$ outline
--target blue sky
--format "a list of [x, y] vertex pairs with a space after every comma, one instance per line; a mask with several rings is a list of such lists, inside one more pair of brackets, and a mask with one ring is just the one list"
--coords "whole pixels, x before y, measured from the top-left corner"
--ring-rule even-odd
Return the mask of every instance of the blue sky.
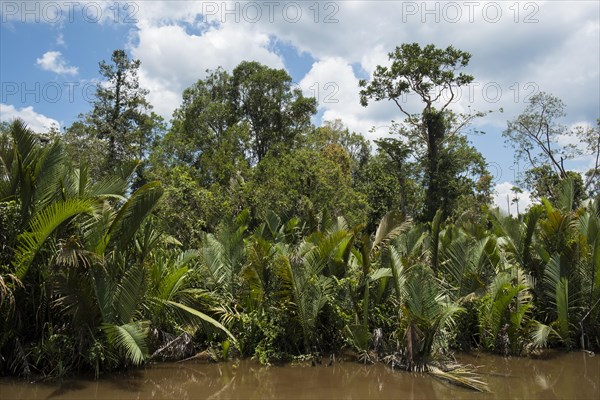
[[[65, 128], [90, 108], [88, 101], [98, 78], [98, 61], [109, 60], [113, 49], [124, 48], [133, 57], [141, 60], [140, 82], [150, 90], [149, 99], [157, 112], [168, 120], [180, 101], [183, 90], [205, 75], [205, 70], [221, 66], [230, 70], [243, 60], [255, 60], [273, 67], [286, 68], [305, 95], [315, 95], [320, 103], [317, 124], [323, 120], [339, 118], [351, 129], [372, 139], [386, 135], [391, 120], [399, 120], [402, 116], [391, 103], [375, 103], [364, 109], [358, 102], [358, 78], [368, 78], [377, 64], [387, 64], [387, 53], [404, 42], [432, 43], [439, 47], [452, 45], [473, 55], [467, 72], [475, 76], [475, 82], [452, 107], [457, 111], [495, 110], [474, 124], [487, 135], [470, 135], [470, 140], [484, 154], [496, 179], [498, 198], [503, 200], [514, 179], [515, 169], [512, 150], [505, 147], [501, 134], [508, 120], [513, 118], [525, 108], [527, 96], [540, 91], [549, 92], [563, 99], [568, 107], [564, 125], [593, 124], [600, 115], [600, 4], [595, 1], [422, 2], [402, 1], [103, 1], [0, 1], [0, 119], [23, 118], [33, 128], [41, 131], [53, 123]], [[590, 164], [590, 159], [582, 158], [571, 163], [571, 168], [583, 170]], [[405, 105], [416, 112], [420, 105], [410, 95]]]

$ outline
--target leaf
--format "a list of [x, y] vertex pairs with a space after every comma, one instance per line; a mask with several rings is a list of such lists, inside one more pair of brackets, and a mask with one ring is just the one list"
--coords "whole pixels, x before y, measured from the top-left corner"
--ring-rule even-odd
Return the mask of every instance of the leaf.
[[139, 321], [122, 325], [107, 324], [103, 324], [102, 328], [111, 343], [118, 349], [124, 352], [127, 359], [134, 365], [140, 365], [148, 358], [148, 348], [146, 342], [147, 330]]
[[35, 214], [29, 225], [29, 230], [18, 237], [18, 246], [16, 251], [14, 264], [17, 270], [15, 275], [22, 281], [37, 253], [47, 239], [58, 227], [71, 218], [80, 214], [93, 212], [92, 200], [72, 199], [63, 201], [60, 201], [52, 204]]
[[370, 282], [374, 282], [382, 278], [388, 277], [392, 277], [393, 276], [392, 271], [390, 268], [378, 268], [378, 269], [369, 274], [369, 280]]
[[570, 306], [569, 301], [568, 278], [561, 275], [561, 257], [557, 254], [551, 258], [546, 267], [544, 279], [545, 287], [545, 294], [551, 299], [551, 303], [556, 307], [557, 320], [558, 326], [558, 334], [564, 342], [569, 342], [569, 310]]
[[547, 325], [537, 322], [536, 326], [532, 333], [531, 337], [534, 345], [540, 348], [547, 346], [548, 340], [551, 335], [553, 336], [560, 337], [554, 329]]
[[480, 376], [471, 369], [465, 366], [461, 366], [458, 368], [448, 371], [444, 371], [434, 366], [428, 365], [428, 372], [432, 375], [458, 385], [466, 387], [481, 392], [490, 392], [487, 382], [483, 381]]
[[117, 250], [122, 251], [129, 246], [132, 239], [143, 223], [157, 205], [164, 191], [158, 181], [148, 183], [139, 188], [120, 209], [104, 238], [110, 238], [109, 242], [113, 244]]
[[113, 306], [116, 312], [116, 316], [117, 320], [110, 322], [122, 323], [126, 323], [132, 320], [134, 316], [145, 296], [146, 292], [146, 272], [144, 267], [140, 265], [134, 265], [132, 266], [127, 266], [127, 270], [121, 279], [113, 298]]
[[237, 346], [237, 341], [236, 339], [227, 328], [220, 323], [209, 316], [197, 310], [180, 303], [169, 300], [165, 301], [158, 298], [157, 300], [165, 303], [185, 311], [197, 317], [221, 330], [230, 337], [233, 343]]
[[395, 247], [391, 246], [390, 249], [390, 264], [394, 280], [394, 286], [398, 300], [399, 300], [401, 303], [406, 293], [405, 284], [406, 286], [406, 275], [404, 267], [402, 263], [400, 255]]
[[372, 249], [374, 249], [384, 242], [392, 240], [400, 234], [408, 225], [407, 221], [402, 213], [394, 212], [389, 212], [382, 218], [378, 226], [372, 246]]

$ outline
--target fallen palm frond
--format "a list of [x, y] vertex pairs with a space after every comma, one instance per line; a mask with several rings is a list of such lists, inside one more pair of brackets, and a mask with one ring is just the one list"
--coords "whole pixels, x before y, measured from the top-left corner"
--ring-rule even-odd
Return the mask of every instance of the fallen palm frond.
[[450, 382], [451, 383], [471, 389], [481, 392], [490, 392], [487, 382], [482, 380], [481, 376], [474, 371], [475, 367], [468, 365], [454, 365], [451, 369], [445, 370], [429, 364], [427, 367], [428, 372], [433, 376]]

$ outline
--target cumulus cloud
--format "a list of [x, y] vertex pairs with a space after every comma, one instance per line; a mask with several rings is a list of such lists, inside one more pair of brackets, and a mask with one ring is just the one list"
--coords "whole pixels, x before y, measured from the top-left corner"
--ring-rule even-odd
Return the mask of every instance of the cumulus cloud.
[[170, 118], [173, 110], [180, 104], [182, 91], [205, 76], [207, 69], [215, 69], [220, 66], [228, 70], [232, 69], [244, 60], [258, 61], [273, 68], [284, 68], [283, 59], [270, 48], [271, 40], [268, 34], [248, 27], [228, 25], [212, 26], [200, 34], [189, 33], [184, 26], [174, 23], [155, 23], [151, 21], [141, 21], [135, 42], [130, 45], [133, 56], [142, 62], [140, 77], [140, 83], [150, 90], [149, 99], [159, 114], [166, 118]]
[[35, 112], [32, 106], [26, 107], [19, 109], [15, 108], [13, 105], [0, 103], [0, 121], [6, 122], [10, 122], [13, 120], [18, 118], [23, 120], [29, 128], [38, 133], [45, 133], [52, 127], [59, 128], [59, 122], [42, 114]]
[[[243, 60], [256, 60], [274, 67], [283, 67], [283, 61], [273, 44], [278, 43], [308, 54], [317, 61], [303, 79], [302, 89], [307, 95], [316, 90], [315, 83], [319, 82], [320, 110], [325, 119], [340, 117], [353, 128], [364, 133], [367, 126], [379, 126], [403, 117], [397, 110], [382, 103], [363, 109], [358, 103], [357, 77], [350, 66], [357, 66], [370, 76], [377, 65], [387, 64], [387, 53], [402, 43], [416, 42], [444, 47], [451, 45], [474, 54], [467, 70], [477, 78], [474, 87], [465, 91], [453, 108], [459, 112], [504, 108], [505, 114], [495, 113], [487, 117], [484, 123], [503, 128], [505, 121], [524, 109], [526, 97], [540, 90], [550, 91], [565, 100], [569, 106], [583, 112], [572, 118], [589, 119], [592, 112], [597, 112], [598, 94], [599, 23], [596, 17], [599, 5], [584, 1], [580, 7], [570, 7], [563, 3], [539, 2], [515, 5], [511, 3], [454, 3], [450, 6], [441, 3], [370, 1], [303, 3], [296, 2], [256, 3], [251, 7], [241, 2], [178, 2], [177, 8], [166, 2], [154, 1], [139, 3], [136, 38], [130, 47], [134, 56], [142, 60], [144, 82], [153, 92], [151, 96], [162, 103], [154, 106], [166, 117], [177, 106], [181, 91], [203, 75], [205, 69], [220, 66], [230, 69]], [[334, 86], [322, 87], [328, 81], [338, 85], [338, 102], [324, 102], [322, 97], [332, 93]], [[256, 17], [256, 4], [260, 9], [260, 17]]]
[[[513, 202], [515, 198], [515, 193], [511, 190], [514, 186], [514, 184], [510, 182], [503, 182], [495, 185], [494, 205], [500, 208], [503, 213], [516, 216], [517, 212], [517, 203]], [[523, 193], [518, 193], [518, 209], [519, 213], [523, 213], [532, 205], [532, 200], [528, 191], [523, 189]]]
[[351, 65], [341, 58], [336, 57], [323, 59], [314, 63], [311, 69], [299, 83], [299, 85], [305, 96], [314, 96], [318, 101], [323, 120], [330, 120], [341, 119], [346, 126], [352, 131], [359, 132], [371, 140], [386, 135], [389, 130], [390, 120], [397, 118], [399, 111], [393, 103], [387, 101], [370, 103], [368, 107], [361, 106], [359, 93], [361, 89], [359, 85], [359, 79], [356, 75]]
[[49, 51], [44, 53], [42, 57], [36, 59], [36, 64], [44, 70], [50, 71], [62, 75], [76, 75], [78, 72], [78, 68], [73, 66], [69, 66], [67, 61], [62, 58], [62, 53], [58, 51]]

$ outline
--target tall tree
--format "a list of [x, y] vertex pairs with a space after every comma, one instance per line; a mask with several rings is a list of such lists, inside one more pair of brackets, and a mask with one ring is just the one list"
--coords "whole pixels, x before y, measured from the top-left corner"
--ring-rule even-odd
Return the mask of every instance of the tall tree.
[[256, 62], [249, 62], [243, 61], [233, 71], [233, 104], [237, 119], [249, 123], [251, 134], [251, 149], [254, 160], [259, 163], [269, 150], [281, 145], [292, 147], [298, 135], [310, 126], [310, 118], [316, 111], [316, 99], [304, 97], [299, 88], [292, 88], [292, 79], [284, 69], [273, 69]]
[[557, 184], [548, 184], [548, 180], [563, 180], [571, 176], [563, 163], [568, 160], [580, 156], [589, 156], [593, 162], [583, 186], [584, 193], [590, 188], [600, 167], [600, 118], [596, 127], [576, 126], [572, 130], [558, 121], [566, 115], [564, 101], [553, 95], [545, 92], [541, 92], [529, 98], [529, 103], [524, 111], [513, 120], [508, 122], [508, 126], [503, 135], [514, 149], [516, 158], [529, 164], [530, 169], [525, 181], [529, 187], [545, 197], [552, 198], [556, 196]]
[[305, 138], [305, 145], [313, 149], [321, 149], [332, 144], [336, 144], [342, 147], [350, 157], [352, 173], [354, 177], [359, 169], [366, 165], [370, 157], [371, 149], [369, 141], [361, 134], [354, 132], [350, 132], [341, 119], [337, 119], [332, 121], [324, 121], [323, 125], [310, 132]]
[[565, 177], [571, 180], [573, 187], [573, 194], [572, 209], [577, 208], [586, 197], [585, 187], [581, 174], [573, 171], [566, 171], [563, 178], [555, 172], [549, 164], [543, 164], [529, 169], [524, 174], [524, 183], [531, 191], [531, 196], [538, 200], [545, 198], [549, 200], [554, 204], [557, 204], [561, 195], [563, 185], [566, 181]]
[[[360, 93], [361, 104], [366, 107], [371, 98], [376, 101], [391, 100], [406, 117], [404, 127], [397, 132], [406, 139], [414, 152], [423, 149], [426, 194], [425, 205], [422, 215], [423, 220], [431, 221], [438, 209], [455, 199], [449, 199], [453, 179], [448, 180], [446, 175], [442, 179], [444, 151], [450, 139], [458, 134], [476, 117], [484, 113], [455, 114], [449, 108], [461, 86], [468, 85], [474, 77], [458, 71], [467, 66], [471, 56], [470, 54], [450, 46], [445, 49], [438, 49], [433, 44], [422, 47], [417, 43], [401, 45], [388, 55], [392, 66], [377, 66], [371, 81], [361, 80], [359, 85], [364, 88]], [[410, 113], [403, 101], [403, 97], [411, 93], [417, 94], [424, 105], [420, 113]]]
[[196, 171], [201, 184], [206, 185], [215, 184], [228, 185], [231, 178], [263, 159], [268, 151], [279, 146], [290, 148], [295, 146], [300, 134], [305, 132], [310, 126], [310, 118], [316, 111], [316, 99], [304, 97], [298, 88], [293, 90], [291, 78], [284, 69], [273, 69], [256, 62], [242, 62], [230, 73], [220, 68], [207, 72], [207, 76], [184, 91], [182, 106], [175, 111], [172, 129], [166, 136], [162, 146], [163, 159], [168, 165], [184, 164]]
[[155, 114], [151, 112], [152, 107], [146, 99], [149, 90], [140, 87], [138, 77], [140, 60], [131, 60], [124, 50], [115, 50], [112, 55], [110, 64], [101, 60], [99, 72], [102, 80], [97, 86], [92, 110], [87, 116], [86, 120], [98, 138], [107, 142], [108, 152], [106, 160], [107, 168], [112, 169], [125, 161], [142, 160], [147, 156], [153, 138], [157, 135], [156, 128], [161, 125], [161, 118]]
[[247, 124], [239, 123], [235, 115], [231, 96], [233, 91], [231, 75], [221, 68], [208, 72], [207, 77], [198, 81], [190, 87], [184, 90], [182, 105], [175, 111], [171, 129], [166, 135], [155, 155], [160, 163], [169, 168], [178, 165], [191, 168], [192, 175], [197, 178], [200, 184], [207, 186], [214, 184], [227, 185], [232, 177], [247, 169], [246, 155], [249, 151], [249, 130]]

